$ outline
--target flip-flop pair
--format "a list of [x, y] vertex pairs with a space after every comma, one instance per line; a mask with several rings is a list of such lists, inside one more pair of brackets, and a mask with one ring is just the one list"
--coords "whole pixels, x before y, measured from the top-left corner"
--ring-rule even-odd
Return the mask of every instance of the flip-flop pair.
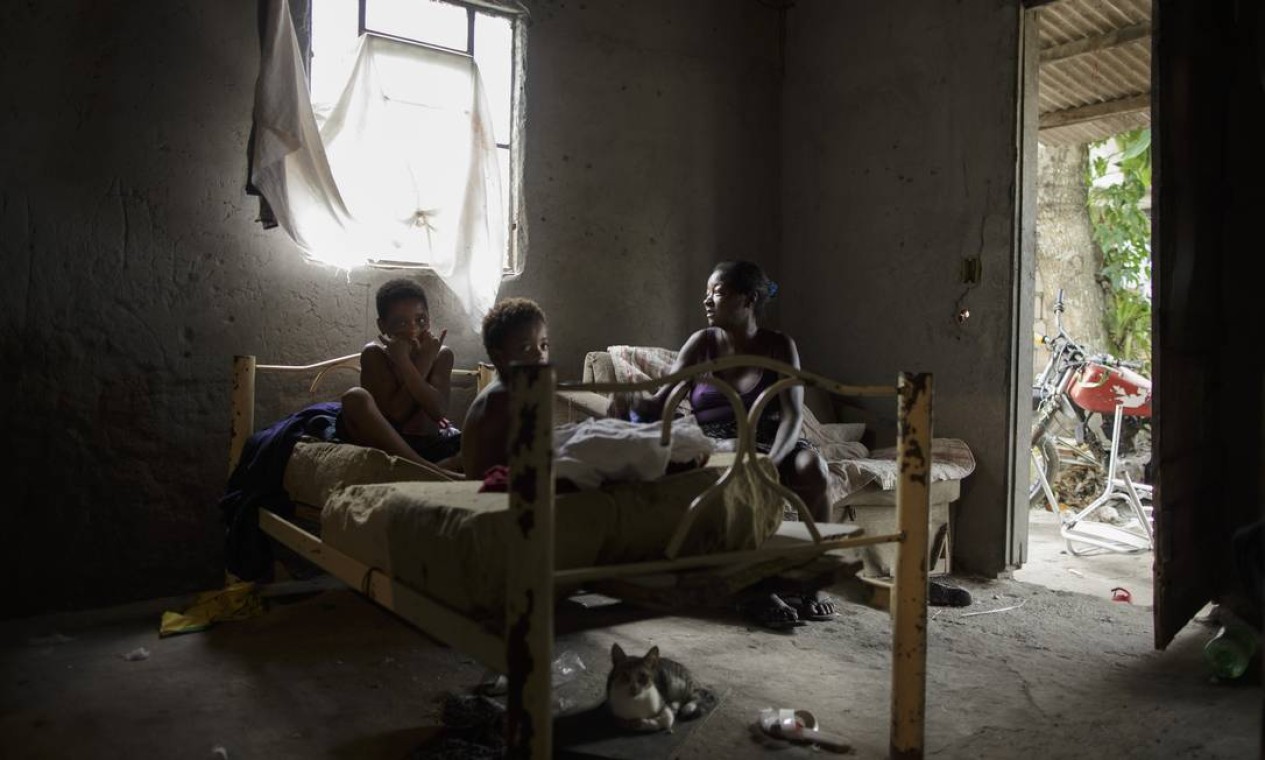
[[775, 593], [756, 595], [739, 603], [738, 608], [739, 612], [750, 621], [768, 629], [778, 631], [786, 630], [805, 625], [805, 621], [801, 620], [797, 610], [786, 603]]
[[834, 598], [820, 592], [805, 592], [803, 593], [783, 593], [778, 595], [781, 600], [796, 611], [800, 620], [819, 621], [826, 621], [834, 619], [837, 615]]
[[835, 618], [834, 600], [827, 596], [810, 593], [799, 594], [791, 593], [770, 593], [757, 596], [746, 601], [739, 605], [739, 609], [749, 620], [771, 630], [786, 630], [805, 625], [807, 621], [825, 621]]

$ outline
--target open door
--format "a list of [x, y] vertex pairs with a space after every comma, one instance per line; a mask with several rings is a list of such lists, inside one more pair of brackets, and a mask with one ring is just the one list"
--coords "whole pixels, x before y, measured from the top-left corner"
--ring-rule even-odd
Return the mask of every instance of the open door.
[[1164, 648], [1202, 606], [1236, 585], [1230, 540], [1236, 529], [1261, 518], [1263, 361], [1262, 327], [1265, 323], [1261, 283], [1252, 276], [1265, 252], [1265, 235], [1259, 223], [1265, 211], [1265, 156], [1260, 142], [1265, 132], [1265, 17], [1258, 0], [1207, 3], [1184, 0], [1156, 0], [1154, 11], [1153, 82], [1154, 175], [1153, 270], [1155, 400], [1153, 457], [1156, 463], [1155, 646]]

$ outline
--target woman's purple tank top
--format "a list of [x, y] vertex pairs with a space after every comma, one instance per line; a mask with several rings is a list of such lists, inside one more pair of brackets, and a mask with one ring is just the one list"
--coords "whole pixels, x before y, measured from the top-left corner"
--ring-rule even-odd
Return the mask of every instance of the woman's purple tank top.
[[[724, 394], [714, 386], [700, 379], [693, 386], [690, 393], [690, 401], [695, 417], [700, 424], [730, 421], [734, 419], [733, 408]], [[749, 410], [763, 391], [775, 382], [776, 374], [768, 370], [764, 370], [755, 386], [748, 390], [739, 394], [745, 409]]]

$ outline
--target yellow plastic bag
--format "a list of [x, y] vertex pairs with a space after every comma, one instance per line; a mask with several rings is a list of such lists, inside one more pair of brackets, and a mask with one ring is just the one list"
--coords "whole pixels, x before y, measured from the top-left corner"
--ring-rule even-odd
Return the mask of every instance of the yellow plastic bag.
[[196, 599], [193, 605], [183, 612], [163, 612], [159, 633], [160, 637], [204, 631], [216, 622], [247, 619], [263, 613], [263, 603], [255, 584], [251, 582], [236, 581], [231, 583], [223, 589], [202, 593]]

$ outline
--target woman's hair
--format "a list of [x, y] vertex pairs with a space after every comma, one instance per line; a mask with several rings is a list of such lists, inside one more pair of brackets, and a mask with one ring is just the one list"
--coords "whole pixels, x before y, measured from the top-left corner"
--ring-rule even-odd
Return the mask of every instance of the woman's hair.
[[400, 278], [389, 281], [381, 286], [376, 293], [376, 309], [380, 319], [385, 319], [391, 307], [396, 303], [402, 301], [420, 301], [429, 312], [428, 302], [424, 289], [416, 282], [410, 279]]
[[500, 348], [511, 332], [525, 324], [546, 324], [546, 318], [544, 312], [536, 302], [525, 298], [507, 298], [494, 305], [485, 316], [482, 325], [483, 338], [485, 349], [490, 357], [494, 350]]
[[754, 313], [758, 316], [762, 315], [766, 304], [777, 296], [778, 285], [768, 278], [760, 266], [748, 261], [726, 261], [719, 263], [713, 271], [719, 275], [722, 283], [735, 292], [752, 298]]

